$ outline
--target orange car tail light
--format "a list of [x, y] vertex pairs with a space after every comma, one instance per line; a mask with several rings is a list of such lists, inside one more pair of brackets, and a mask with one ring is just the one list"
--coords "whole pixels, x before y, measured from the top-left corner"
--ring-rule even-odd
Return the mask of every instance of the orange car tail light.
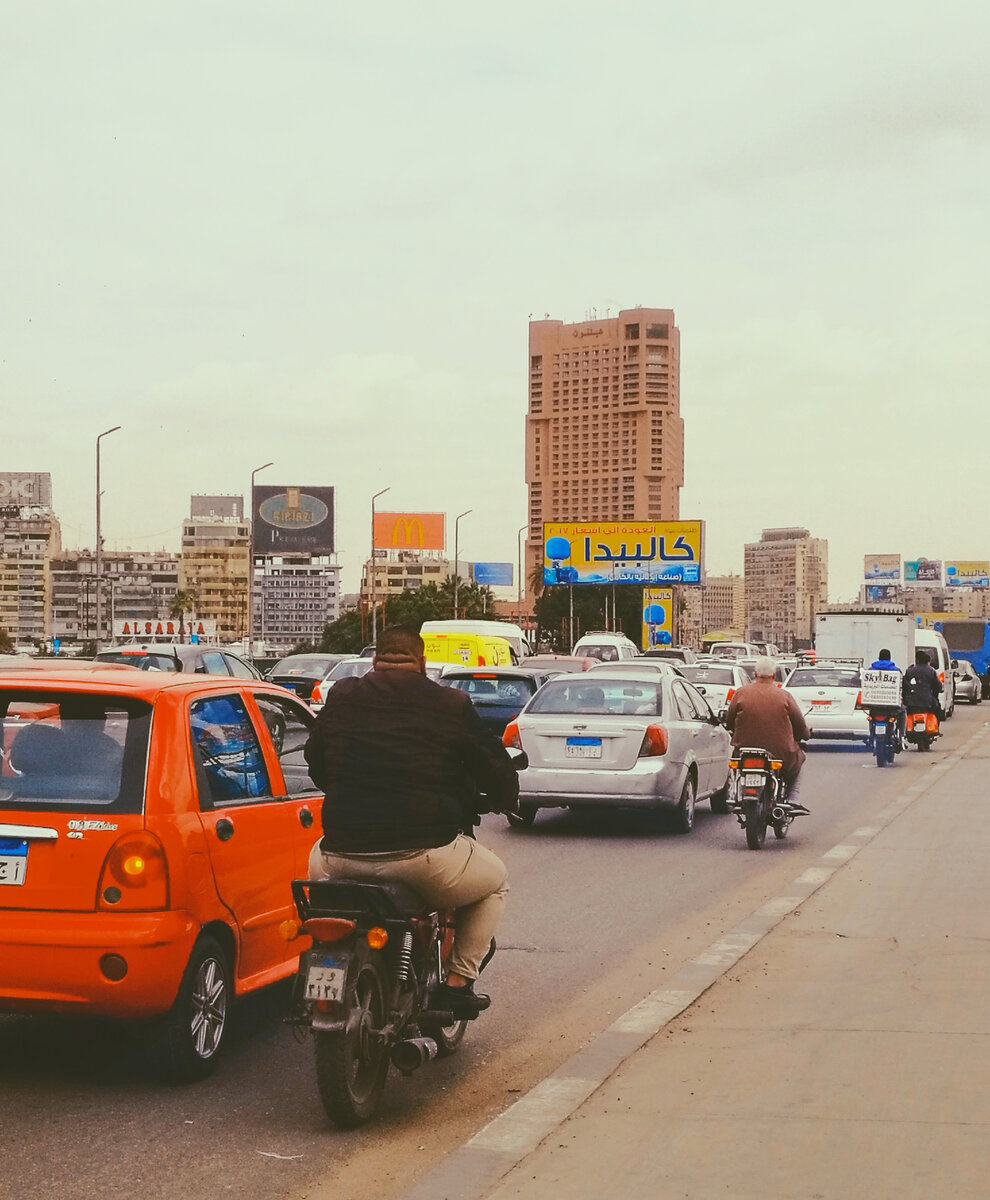
[[169, 886], [167, 861], [163, 847], [156, 836], [146, 830], [121, 836], [110, 849], [102, 869], [98, 893], [98, 907], [104, 910], [155, 910], [168, 908]]
[[504, 747], [522, 749], [520, 736], [517, 723], [513, 720], [505, 728], [502, 739]]
[[725, 699], [725, 704], [728, 705], [734, 697], [735, 691], [735, 687], [730, 687], [727, 692]]
[[321, 699], [321, 695], [320, 682], [318, 681], [313, 687], [310, 696], [310, 700], [318, 703]]
[[324, 943], [340, 941], [352, 934], [356, 927], [356, 921], [342, 918], [319, 917], [321, 918], [310, 918], [303, 923], [303, 930], [318, 942]]
[[639, 752], [639, 756], [661, 756], [666, 753], [668, 746], [668, 737], [666, 729], [659, 725], [649, 725], [645, 731], [643, 740]]

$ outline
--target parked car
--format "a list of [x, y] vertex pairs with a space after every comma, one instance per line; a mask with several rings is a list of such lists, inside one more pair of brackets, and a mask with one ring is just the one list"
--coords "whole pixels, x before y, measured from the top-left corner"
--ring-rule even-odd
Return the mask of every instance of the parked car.
[[313, 718], [304, 704], [273, 683], [166, 670], [141, 672], [112, 666], [85, 672], [4, 672], [0, 680], [0, 885], [0, 974], [0, 1012], [94, 1015], [151, 1022], [152, 1046], [171, 1077], [190, 1081], [212, 1072], [223, 1049], [235, 998], [294, 974], [301, 946], [285, 942], [278, 926], [293, 916], [290, 881], [306, 876], [322, 798], [310, 780], [302, 752]]
[[155, 643], [125, 644], [102, 649], [95, 656], [95, 662], [134, 666], [145, 671], [190, 672], [260, 680], [261, 674], [252, 665], [232, 652], [220, 647], [199, 644]]
[[355, 659], [355, 655], [336, 653], [313, 653], [292, 655], [282, 659], [267, 672], [264, 678], [283, 687], [307, 701], [311, 698], [313, 689], [338, 663]]
[[969, 661], [964, 659], [953, 659], [951, 664], [955, 677], [955, 699], [960, 701], [964, 700], [970, 704], [979, 704], [982, 699], [982, 688], [983, 682]]
[[496, 668], [455, 668], [448, 670], [440, 681], [445, 686], [465, 691], [483, 721], [500, 739], [508, 722], [518, 716], [524, 706], [549, 677], [547, 673], [520, 667], [500, 667]]
[[866, 712], [858, 707], [860, 700], [861, 674], [859, 667], [850, 663], [834, 663], [820, 661], [812, 665], [798, 666], [788, 677], [783, 687], [793, 695], [803, 713], [812, 738], [827, 738], [869, 741], [870, 733], [869, 722]]
[[675, 829], [686, 834], [693, 826], [697, 799], [710, 798], [713, 811], [726, 812], [730, 738], [704, 699], [689, 682], [673, 672], [597, 668], [587, 674], [553, 678], [537, 691], [518, 718], [506, 727], [503, 743], [525, 750], [530, 764], [520, 776], [520, 809], [510, 823], [530, 826], [540, 808], [598, 806], [668, 809]]

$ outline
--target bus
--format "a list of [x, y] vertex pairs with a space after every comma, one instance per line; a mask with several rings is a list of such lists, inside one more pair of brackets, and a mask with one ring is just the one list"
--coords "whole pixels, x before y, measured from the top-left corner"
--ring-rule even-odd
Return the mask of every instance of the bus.
[[942, 632], [952, 659], [964, 659], [970, 662], [983, 681], [983, 698], [990, 696], [990, 621], [980, 618], [971, 619], [963, 618], [944, 617], [934, 623], [934, 627]]

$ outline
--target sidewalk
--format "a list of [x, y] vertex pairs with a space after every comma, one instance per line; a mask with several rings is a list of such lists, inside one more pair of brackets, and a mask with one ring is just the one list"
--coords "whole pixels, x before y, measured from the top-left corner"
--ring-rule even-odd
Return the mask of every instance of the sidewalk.
[[990, 744], [983, 726], [944, 764], [929, 768], [938, 779], [919, 795], [900, 804], [901, 811], [819, 890], [791, 913], [694, 1004], [662, 1029], [486, 1195], [491, 1200], [710, 1198], [780, 1200], [794, 1198], [985, 1198], [990, 1193]]

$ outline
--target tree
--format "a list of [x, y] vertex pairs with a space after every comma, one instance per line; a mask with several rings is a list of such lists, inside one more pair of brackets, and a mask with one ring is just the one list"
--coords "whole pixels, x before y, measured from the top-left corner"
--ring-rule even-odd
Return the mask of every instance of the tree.
[[[574, 641], [587, 631], [606, 628], [605, 610], [607, 605], [610, 613], [614, 594], [617, 620], [610, 623], [615, 631], [622, 632], [638, 645], [641, 639], [642, 623], [642, 585], [619, 585], [603, 584], [599, 585], [575, 585], [573, 591], [574, 619]], [[570, 588], [566, 585], [550, 585], [542, 589], [535, 603], [537, 622], [537, 643], [548, 640], [558, 652], [569, 653], [572, 648], [570, 641]]]
[[11, 654], [15, 653], [15, 645], [8, 632], [4, 627], [0, 626], [0, 653], [5, 654]]
[[184, 589], [180, 588], [175, 593], [170, 604], [168, 615], [173, 618], [178, 618], [180, 623], [180, 642], [185, 642], [185, 614], [195, 612], [197, 604], [197, 597], [194, 589]]

